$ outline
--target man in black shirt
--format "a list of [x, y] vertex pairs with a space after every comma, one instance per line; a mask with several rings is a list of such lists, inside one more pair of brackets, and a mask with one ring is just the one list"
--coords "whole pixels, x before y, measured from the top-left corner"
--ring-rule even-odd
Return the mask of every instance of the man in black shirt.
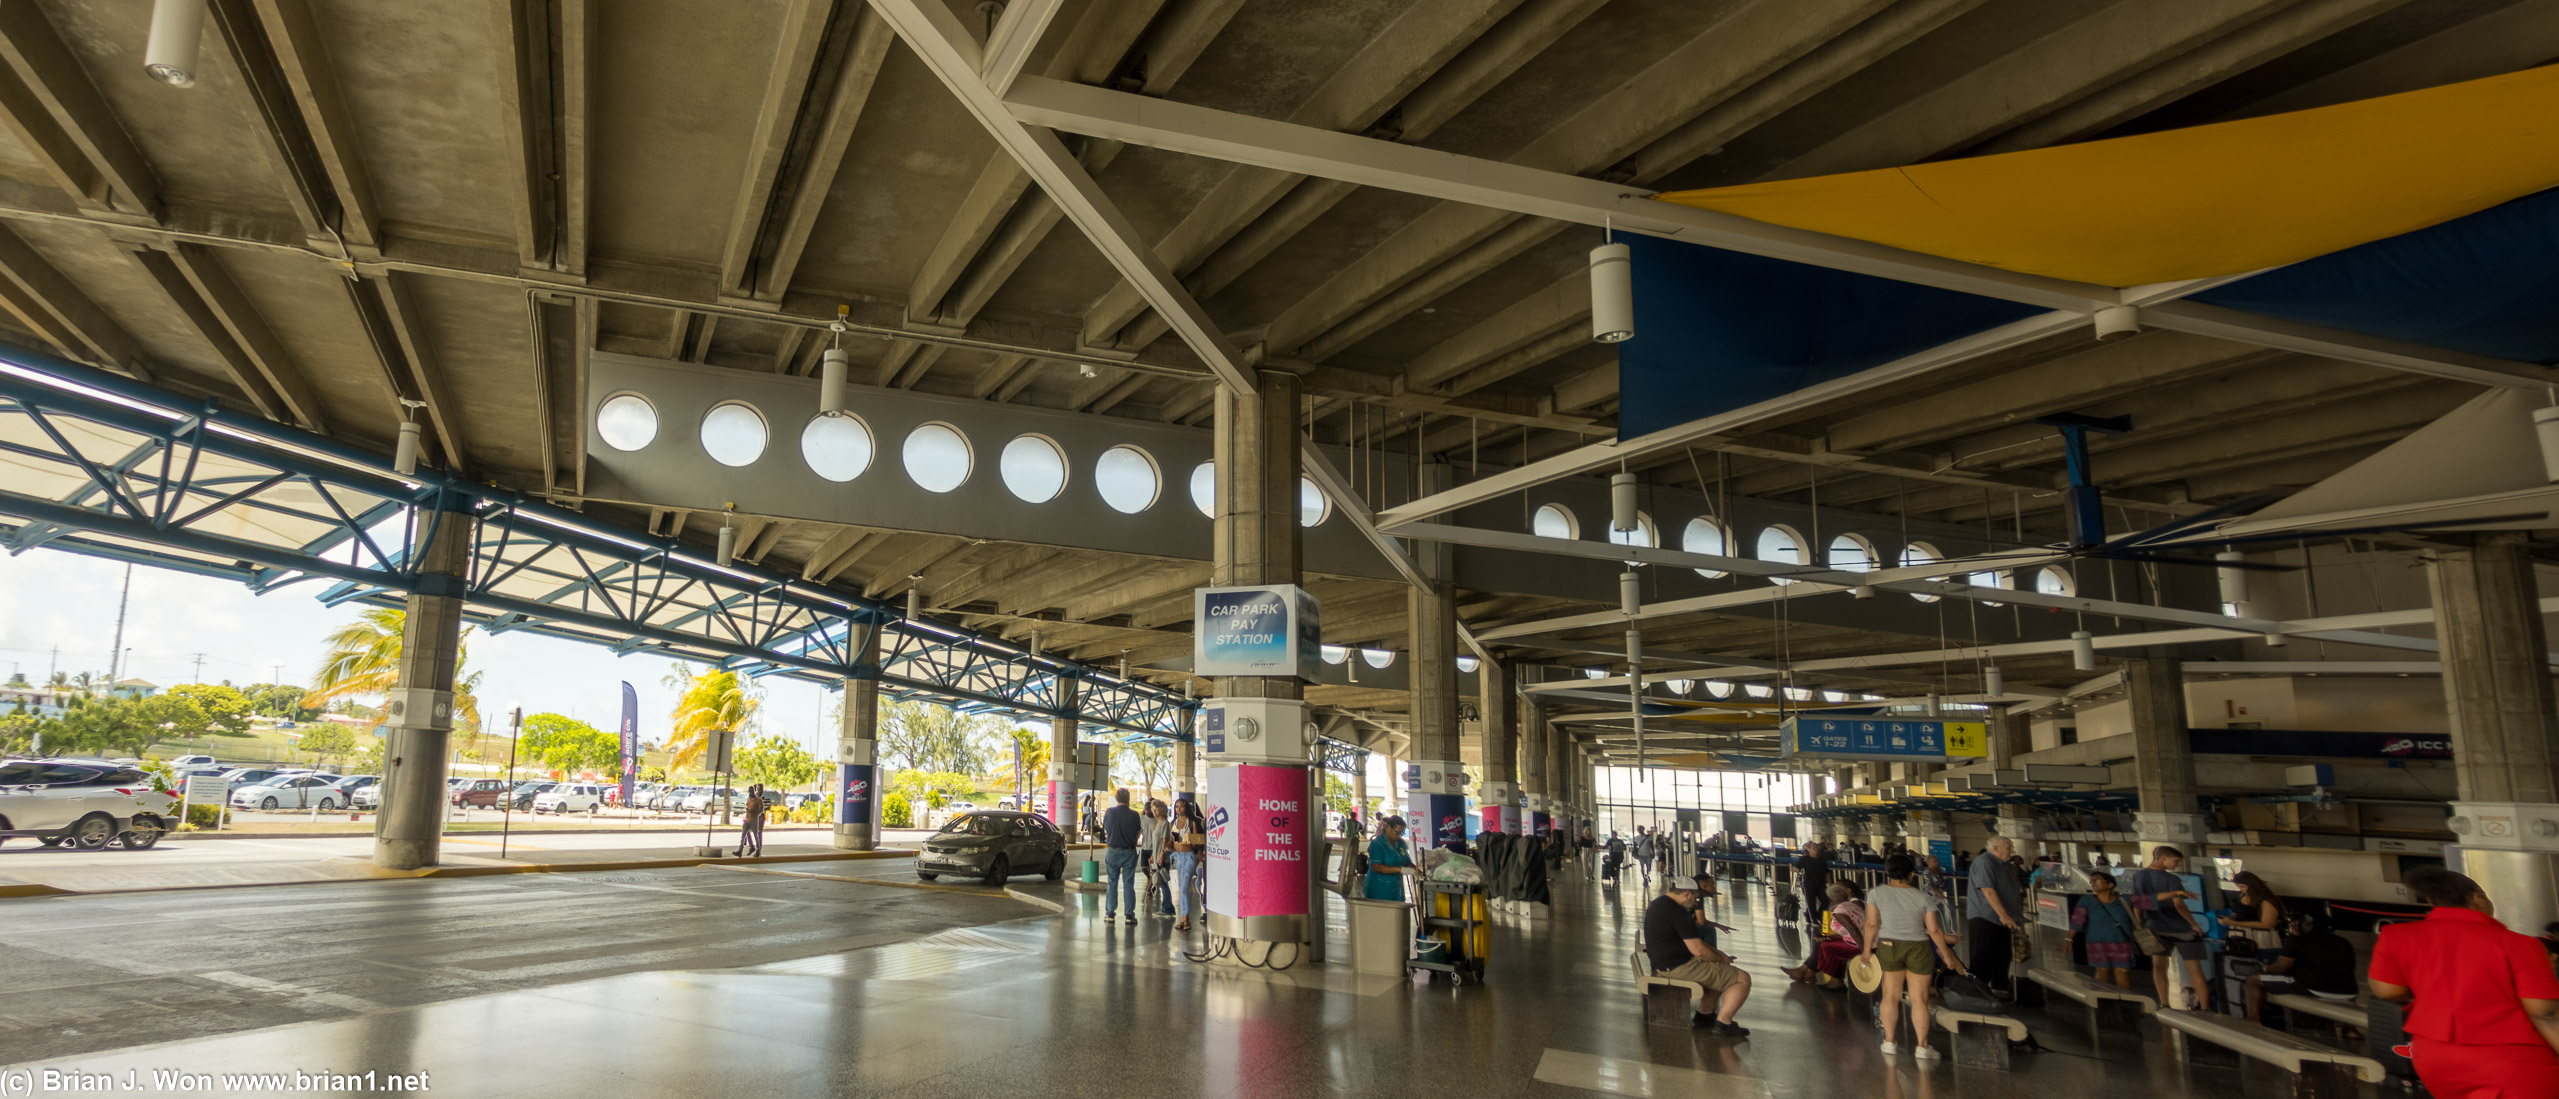
[[1124, 894], [1127, 899], [1127, 924], [1138, 923], [1135, 880], [1138, 863], [1138, 848], [1144, 821], [1130, 806], [1130, 790], [1121, 787], [1115, 793], [1115, 804], [1102, 814], [1101, 827], [1107, 849], [1105, 855], [1105, 924], [1116, 914], [1119, 901]]
[[[1666, 883], [1666, 892], [1649, 903], [1643, 916], [1643, 936], [1648, 963], [1655, 975], [1698, 983], [1706, 994], [1717, 995], [1717, 1010], [1711, 1015], [1699, 1010], [1693, 1021], [1716, 1034], [1731, 1037], [1746, 1037], [1750, 1032], [1733, 1021], [1736, 1014], [1749, 995], [1750, 977], [1732, 965], [1732, 958], [1716, 948], [1713, 929], [1700, 923], [1694, 914], [1701, 895], [1695, 878], [1682, 878]], [[1705, 1007], [1702, 994], [1696, 1007]]]
[[[1821, 925], [1822, 915], [1829, 905], [1827, 890], [1831, 879], [1831, 867], [1826, 846], [1818, 841], [1807, 845], [1795, 864], [1797, 885], [1800, 897], [1799, 922], [1801, 927], [1817, 932]], [[1796, 971], [1809, 972], [1819, 945], [1817, 935], [1808, 936], [1808, 952]]]
[[2357, 975], [2357, 955], [2352, 944], [2328, 928], [2323, 918], [2297, 912], [2289, 922], [2290, 934], [2279, 953], [2265, 962], [2264, 974], [2277, 979], [2288, 978], [2305, 992], [2326, 999], [2355, 1000], [2361, 991]]

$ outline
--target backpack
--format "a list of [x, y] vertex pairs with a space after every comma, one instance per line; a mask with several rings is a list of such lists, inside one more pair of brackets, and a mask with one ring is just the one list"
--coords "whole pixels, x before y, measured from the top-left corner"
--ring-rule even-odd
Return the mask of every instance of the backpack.
[[1977, 978], [1967, 974], [1947, 974], [1942, 976], [1940, 983], [1945, 1004], [1955, 1010], [1969, 1013], [2005, 1015], [2005, 1006]]

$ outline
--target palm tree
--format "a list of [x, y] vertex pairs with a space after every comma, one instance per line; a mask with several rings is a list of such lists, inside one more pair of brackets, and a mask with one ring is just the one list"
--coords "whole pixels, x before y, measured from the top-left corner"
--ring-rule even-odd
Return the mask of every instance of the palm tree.
[[[333, 702], [361, 697], [381, 697], [398, 686], [405, 624], [405, 607], [372, 608], [325, 639], [328, 649], [300, 705], [317, 711]], [[480, 720], [475, 692], [482, 673], [467, 671], [467, 643], [457, 649], [454, 685], [454, 728], [475, 730]], [[461, 634], [466, 640], [471, 628], [465, 626]]]
[[702, 764], [712, 742], [711, 733], [720, 729], [742, 732], [761, 703], [749, 680], [733, 670], [713, 670], [697, 673], [689, 666], [678, 662], [662, 682], [679, 693], [667, 739], [669, 772]]
[[1046, 775], [1050, 752], [1047, 732], [1017, 726], [1009, 730], [1009, 738], [1013, 746], [1016, 759], [1012, 775], [1017, 795], [1027, 795], [1032, 787]]

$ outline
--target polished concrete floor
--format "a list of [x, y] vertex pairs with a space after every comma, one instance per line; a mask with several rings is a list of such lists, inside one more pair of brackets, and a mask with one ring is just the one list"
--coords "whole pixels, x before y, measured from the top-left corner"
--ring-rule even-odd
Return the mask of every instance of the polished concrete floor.
[[[2287, 1079], [2263, 1067], [2185, 1069], [2152, 1033], [2093, 1050], [2081, 1015], [2024, 1013], [2046, 1047], [2006, 1074], [1884, 1056], [1850, 997], [1786, 984], [1775, 969], [1793, 959], [1757, 893], [1723, 899], [1708, 914], [1743, 928], [1727, 942], [1762, 984], [1741, 1018], [1756, 1033], [1742, 1041], [1643, 1025], [1626, 962], [1644, 897], [1633, 883], [1614, 893], [1569, 884], [1551, 922], [1498, 928], [1490, 980], [1460, 988], [1357, 975], [1341, 960], [1274, 972], [1188, 962], [1165, 921], [1102, 925], [1093, 894], [1065, 895], [1065, 915], [994, 897], [800, 878], [724, 883], [749, 874], [704, 868], [601, 881], [591, 874], [449, 883], [375, 883], [209, 894], [99, 909], [94, 934], [60, 923], [29, 934], [20, 906], [6, 909], [0, 959], [0, 1095], [11, 1095], [9, 1072], [87, 1071], [96, 1092], [153, 1091], [155, 1071], [215, 1074], [208, 1092], [292, 1091], [292, 1073], [424, 1074], [430, 1091], [477, 1096], [753, 1095], [930, 1096], [1404, 1096], [1987, 1097], [2099, 1099], [2279, 1094]], [[133, 1017], [194, 1006], [167, 998], [229, 997], [242, 1014], [181, 1041]], [[86, 997], [76, 1035], [30, 1025], [55, 997]], [[278, 1081], [223, 1081], [232, 1073], [286, 1073]], [[46, 955], [32, 972], [14, 958], [27, 949]], [[65, 898], [64, 910], [108, 898]]]

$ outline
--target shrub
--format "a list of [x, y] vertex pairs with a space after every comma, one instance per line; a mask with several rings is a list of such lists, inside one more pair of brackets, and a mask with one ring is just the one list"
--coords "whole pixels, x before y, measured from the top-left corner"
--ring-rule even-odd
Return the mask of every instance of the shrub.
[[185, 826], [190, 829], [201, 830], [214, 828], [219, 822], [223, 807], [219, 805], [190, 803], [187, 807]]
[[913, 826], [913, 814], [910, 801], [904, 793], [892, 792], [881, 801], [881, 827], [908, 828]]

